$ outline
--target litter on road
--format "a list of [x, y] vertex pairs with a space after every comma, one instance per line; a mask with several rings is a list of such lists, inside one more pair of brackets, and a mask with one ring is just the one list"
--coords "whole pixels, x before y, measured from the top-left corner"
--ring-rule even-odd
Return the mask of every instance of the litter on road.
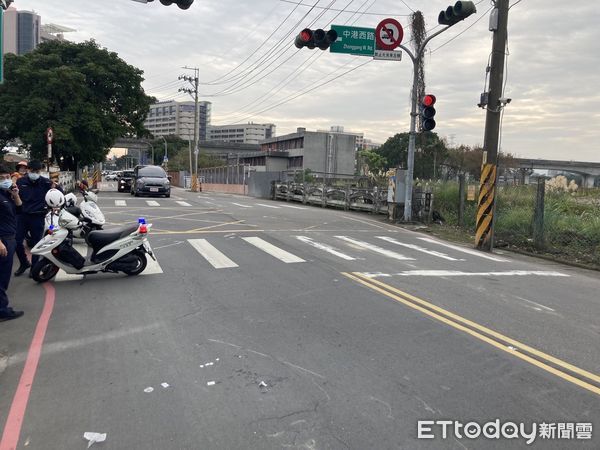
[[83, 434], [84, 439], [89, 440], [87, 448], [89, 448], [95, 443], [105, 442], [107, 435], [106, 433], [86, 432]]
[[153, 390], [153, 387], [148, 387], [144, 389], [144, 392], [149, 393], [153, 392], [154, 388]]

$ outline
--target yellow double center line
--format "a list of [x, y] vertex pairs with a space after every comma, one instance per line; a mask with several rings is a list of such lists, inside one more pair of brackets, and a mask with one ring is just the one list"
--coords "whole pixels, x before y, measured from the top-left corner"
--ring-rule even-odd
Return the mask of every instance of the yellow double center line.
[[347, 273], [343, 272], [343, 275], [365, 286], [443, 323], [468, 334], [501, 350], [540, 368], [552, 374], [577, 385], [600, 396], [600, 376], [582, 369], [497, 332], [412, 295], [404, 292], [394, 287], [368, 277], [358, 272]]

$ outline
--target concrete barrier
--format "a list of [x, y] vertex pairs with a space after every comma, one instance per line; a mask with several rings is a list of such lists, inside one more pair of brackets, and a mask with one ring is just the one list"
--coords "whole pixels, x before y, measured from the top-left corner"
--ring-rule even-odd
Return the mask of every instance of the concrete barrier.
[[245, 185], [229, 184], [220, 184], [206, 183], [202, 183], [201, 186], [203, 192], [212, 192], [227, 193], [243, 195], [247, 194]]

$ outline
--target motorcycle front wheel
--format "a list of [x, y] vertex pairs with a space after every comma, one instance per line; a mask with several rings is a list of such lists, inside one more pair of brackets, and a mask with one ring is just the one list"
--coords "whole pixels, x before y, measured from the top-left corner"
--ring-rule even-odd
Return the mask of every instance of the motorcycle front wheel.
[[42, 257], [34, 265], [31, 269], [31, 274], [34, 281], [41, 283], [49, 281], [56, 276], [60, 268], [47, 259]]

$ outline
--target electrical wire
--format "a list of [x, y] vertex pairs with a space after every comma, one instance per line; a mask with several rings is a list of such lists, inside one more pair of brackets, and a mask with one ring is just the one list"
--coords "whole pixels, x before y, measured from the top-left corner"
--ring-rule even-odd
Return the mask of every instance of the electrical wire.
[[517, 0], [517, 1], [513, 3], [513, 4], [509, 6], [509, 10], [514, 6], [515, 6], [523, 0]]
[[[363, 13], [367, 15], [380, 16], [408, 16], [408, 14], [392, 13], [386, 13], [381, 12], [377, 13]], [[292, 4], [296, 4], [300, 6], [310, 6], [309, 4], [299, 3], [294, 1], [288, 0], [280, 0], [278, 1]], [[318, 6], [315, 8], [320, 9], [327, 9], [330, 11], [343, 11], [343, 10], [331, 8], [321, 7]], [[344, 12], [353, 13], [358, 13], [361, 11], [346, 11]]]

